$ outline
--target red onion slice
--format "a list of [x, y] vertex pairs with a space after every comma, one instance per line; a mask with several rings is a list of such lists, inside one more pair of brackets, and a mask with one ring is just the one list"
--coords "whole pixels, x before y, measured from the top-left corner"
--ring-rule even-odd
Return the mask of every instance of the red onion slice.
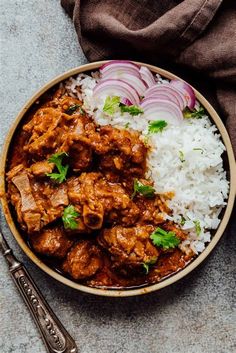
[[126, 76], [127, 75], [131, 75], [137, 78], [140, 78], [139, 72], [128, 67], [121, 67], [117, 68], [116, 66], [113, 66], [103, 73], [101, 73], [101, 78], [104, 79], [112, 78], [113, 79], [120, 79], [124, 80]]
[[131, 61], [127, 60], [110, 60], [110, 61], [104, 64], [100, 67], [100, 70], [102, 70], [107, 67], [109, 66], [118, 64], [123, 65], [132, 66], [137, 68], [138, 70], [140, 67], [140, 66]]
[[175, 79], [170, 81], [170, 85], [172, 85], [178, 89], [178, 90], [184, 94], [185, 98], [187, 101], [187, 106], [191, 109], [193, 109], [195, 105], [196, 101], [196, 99], [195, 94], [191, 86], [186, 83], [185, 81]]
[[[126, 70], [122, 72], [122, 70], [120, 71], [117, 70], [117, 72], [113, 72], [108, 74], [109, 75], [105, 75], [106, 79], [108, 78], [121, 80], [126, 82], [132, 86], [137, 92], [140, 95], [138, 96], [143, 96], [147, 88], [143, 81], [138, 77], [137, 77], [132, 74], [127, 73]], [[104, 79], [103, 75], [102, 77], [102, 81]]]
[[[128, 74], [133, 75], [137, 77], [140, 77], [139, 70], [139, 66], [129, 61], [121, 60], [113, 60], [115, 61], [110, 61], [100, 67], [100, 72], [102, 76], [102, 78], [113, 78], [112, 76], [113, 74], [117, 74], [119, 76], [124, 74]], [[123, 79], [123, 77], [117, 77], [117, 79]]]
[[151, 87], [156, 84], [156, 82], [152, 73], [147, 67], [141, 66], [140, 70], [139, 70], [142, 80], [146, 83], [148, 87]]
[[183, 119], [183, 115], [178, 105], [170, 101], [162, 99], [152, 98], [147, 98], [142, 101], [142, 102], [140, 106], [144, 111], [144, 115], [142, 116], [148, 120], [164, 120], [171, 124], [178, 125], [182, 123]]
[[108, 80], [103, 80], [98, 83], [94, 88], [93, 93], [94, 98], [97, 99], [103, 99], [107, 97], [108, 96], [118, 96], [122, 98], [126, 98], [134, 105], [139, 105], [140, 100], [137, 92], [131, 85], [126, 82], [122, 80], [112, 79], [106, 79]]
[[120, 100], [120, 104], [121, 103], [127, 106], [131, 106], [132, 105], [131, 101], [128, 100], [130, 99], [125, 98], [121, 98]]
[[166, 84], [162, 84], [153, 86], [146, 91], [145, 94], [145, 98], [155, 97], [157, 98], [169, 100], [174, 103], [178, 105], [182, 111], [187, 105], [187, 101], [183, 93], [173, 86], [172, 86], [168, 83]]

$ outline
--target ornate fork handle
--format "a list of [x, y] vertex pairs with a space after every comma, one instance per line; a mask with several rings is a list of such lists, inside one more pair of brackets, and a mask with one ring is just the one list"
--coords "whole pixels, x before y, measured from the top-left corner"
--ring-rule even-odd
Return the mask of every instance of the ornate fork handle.
[[15, 283], [18, 288], [32, 315], [40, 331], [47, 349], [48, 353], [78, 353], [77, 348], [74, 341], [47, 303], [43, 297], [40, 291], [36, 286], [32, 278], [22, 263], [19, 262], [14, 256], [11, 249], [9, 248], [4, 250], [4, 255], [8, 262], [10, 271]]

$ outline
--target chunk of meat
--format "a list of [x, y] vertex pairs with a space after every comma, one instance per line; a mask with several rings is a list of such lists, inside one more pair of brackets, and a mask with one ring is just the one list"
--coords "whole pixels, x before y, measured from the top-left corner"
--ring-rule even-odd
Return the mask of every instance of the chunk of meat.
[[22, 216], [24, 221], [27, 226], [28, 233], [32, 233], [37, 232], [40, 230], [41, 226], [41, 214], [37, 212], [28, 211], [28, 212], [23, 213], [23, 215]]
[[142, 224], [150, 224], [157, 225], [161, 224], [165, 222], [164, 216], [164, 212], [169, 213], [166, 208], [164, 211], [164, 206], [158, 195], [157, 195], [152, 198], [148, 198], [144, 197], [141, 195], [137, 195], [135, 199], [135, 203], [139, 208], [141, 212], [140, 218], [139, 219], [139, 223]]
[[46, 225], [52, 222], [61, 217], [64, 209], [69, 203], [67, 192], [67, 185], [63, 183], [59, 185], [53, 183], [49, 180], [43, 180], [45, 181], [38, 180], [33, 178], [31, 182], [32, 191], [36, 202], [40, 209], [41, 215], [41, 228]]
[[100, 156], [100, 161], [99, 166], [100, 170], [106, 173], [112, 171], [116, 172], [124, 179], [127, 175], [135, 177], [142, 176], [145, 170], [145, 163], [147, 150], [143, 143], [139, 138], [139, 133], [134, 131], [132, 132], [127, 130], [114, 128], [110, 126], [105, 126], [100, 129], [101, 142], [95, 144], [95, 150]]
[[68, 182], [68, 193], [69, 199], [72, 204], [79, 204], [82, 208], [82, 214], [85, 225], [93, 229], [100, 229], [103, 224], [103, 219], [105, 218], [107, 222], [113, 223], [118, 222], [122, 224], [131, 225], [135, 223], [139, 215], [139, 209], [131, 199], [120, 184], [108, 182], [101, 173], [82, 173], [79, 178], [71, 178]]
[[73, 241], [67, 237], [65, 232], [62, 227], [55, 227], [53, 228], [44, 229], [39, 233], [31, 236], [30, 241], [35, 251], [40, 254], [50, 256], [57, 258], [64, 258], [73, 244]]
[[33, 232], [38, 231], [40, 230], [41, 222], [41, 214], [39, 210], [40, 209], [38, 209], [34, 211], [30, 210], [28, 211], [22, 212], [22, 209], [21, 196], [19, 191], [13, 183], [8, 184], [8, 193], [10, 200], [16, 211], [17, 217], [17, 219], [23, 230], [28, 230], [29, 233]]
[[126, 267], [135, 268], [139, 267], [144, 263], [152, 261], [153, 259], [157, 259], [159, 255], [157, 248], [153, 245], [150, 239], [150, 234], [154, 231], [154, 227], [150, 225], [143, 226], [137, 225], [137, 227], [125, 228], [121, 226], [116, 226], [110, 229], [104, 229], [98, 237], [98, 243], [110, 253], [113, 263], [115, 267]]
[[65, 113], [74, 114], [81, 113], [80, 110], [75, 109], [70, 111], [71, 106], [72, 107], [79, 106], [77, 107], [82, 106], [82, 102], [76, 98], [69, 96], [64, 96], [60, 97], [59, 95], [58, 99], [54, 95], [53, 105], [57, 104], [57, 107], [61, 108], [61, 110]]
[[91, 139], [91, 144], [94, 148], [95, 152], [99, 154], [105, 154], [109, 152], [114, 150], [119, 151], [125, 155], [131, 158], [132, 162], [137, 163], [141, 163], [145, 160], [146, 154], [146, 148], [143, 144], [139, 137], [139, 133], [135, 132], [127, 131], [129, 130], [115, 128], [109, 125], [100, 128], [97, 138], [92, 141], [92, 136]]
[[38, 109], [29, 122], [23, 126], [23, 131], [29, 134], [29, 138], [23, 149], [27, 153], [32, 156], [37, 160], [39, 160], [46, 157], [47, 158], [52, 154], [58, 151], [63, 151], [68, 152], [68, 148], [69, 146], [67, 141], [72, 132], [78, 132], [78, 126], [83, 126], [87, 120], [87, 116], [82, 116], [80, 112], [71, 112], [74, 114], [67, 114], [67, 109], [72, 105], [80, 103], [81, 102], [71, 97], [64, 98], [56, 98]]
[[104, 214], [104, 209], [102, 203], [97, 203], [96, 206], [92, 207], [91, 203], [90, 205], [84, 204], [83, 206], [83, 210], [82, 215], [84, 224], [89, 228], [94, 230], [99, 229], [101, 228], [103, 224]]
[[69, 202], [67, 191], [67, 185], [65, 184], [60, 184], [56, 189], [55, 187], [54, 192], [50, 193], [49, 199], [50, 199], [51, 204], [53, 207], [57, 207], [63, 205], [61, 206], [66, 206], [70, 203]]
[[[62, 112], [71, 115], [77, 114], [81, 114], [81, 109], [80, 111], [79, 107], [82, 106], [82, 102], [78, 99], [67, 95], [65, 95], [65, 89], [64, 87], [60, 87], [54, 94], [52, 100], [51, 100], [45, 104], [44, 105], [43, 107], [51, 107], [56, 108]], [[71, 106], [75, 108], [75, 106], [79, 108], [70, 110]]]
[[8, 174], [8, 194], [11, 201], [16, 210], [18, 219], [23, 229], [27, 229], [28, 233], [37, 232], [44, 226], [55, 220], [61, 216], [64, 209], [69, 203], [67, 192], [67, 184], [56, 185], [50, 182], [50, 180], [41, 180], [36, 178], [31, 172], [31, 168], [25, 168], [21, 165], [20, 165], [13, 168]]
[[164, 230], [169, 231], [170, 231], [174, 232], [179, 239], [180, 240], [182, 241], [186, 239], [187, 238], [187, 234], [182, 230], [176, 226], [173, 222], [167, 221], [169, 222], [164, 222], [166, 223], [162, 226]]
[[132, 132], [122, 129], [118, 129], [108, 125], [97, 129], [94, 124], [89, 123], [84, 125], [83, 132], [71, 134], [69, 142], [72, 146], [79, 143], [90, 148], [95, 154], [99, 156], [99, 167], [102, 172], [108, 172], [112, 170], [118, 173], [127, 174], [137, 176], [143, 175], [145, 170], [145, 164], [147, 149], [139, 138], [139, 133], [134, 131]]
[[76, 172], [81, 172], [85, 171], [91, 166], [92, 160], [92, 150], [89, 146], [85, 145], [82, 143], [73, 143], [69, 149], [70, 161], [70, 165], [72, 169]]
[[30, 233], [31, 232], [38, 231], [40, 228], [40, 220], [41, 216], [39, 208], [35, 201], [32, 191], [29, 177], [22, 164], [12, 169], [8, 174], [8, 179], [10, 176], [12, 184], [9, 189], [11, 202], [15, 207], [17, 214], [18, 220], [25, 223]]
[[31, 188], [29, 178], [26, 172], [23, 171], [19, 174], [18, 174], [12, 178], [12, 181], [19, 191], [21, 196], [21, 211], [24, 212], [31, 210], [33, 211], [37, 211], [38, 209], [37, 205], [34, 199]]
[[93, 157], [92, 150], [91, 146], [87, 143], [83, 143], [83, 138], [88, 134], [95, 131], [95, 125], [87, 115], [83, 115], [78, 117], [77, 115], [72, 115], [76, 118], [73, 125], [73, 129], [71, 129], [67, 135], [65, 140], [62, 146], [61, 145], [61, 150], [69, 152], [70, 158], [70, 165], [72, 169], [76, 172], [82, 172], [87, 170], [91, 165]]
[[23, 130], [30, 133], [30, 138], [28, 142], [24, 147], [24, 151], [41, 157], [46, 156], [52, 152], [56, 148], [61, 137], [62, 131], [59, 126], [59, 124], [62, 120], [62, 114], [59, 110], [52, 108], [42, 108], [37, 111], [30, 122], [23, 126]]
[[37, 177], [46, 177], [44, 176], [48, 173], [52, 173], [54, 165], [53, 163], [49, 163], [48, 161], [39, 161], [41, 162], [37, 162], [31, 165], [30, 169], [33, 175], [35, 175]]
[[95, 274], [102, 266], [102, 258], [100, 249], [95, 245], [88, 240], [81, 241], [72, 248], [67, 255], [67, 257], [63, 264], [63, 270], [76, 280], [89, 278]]

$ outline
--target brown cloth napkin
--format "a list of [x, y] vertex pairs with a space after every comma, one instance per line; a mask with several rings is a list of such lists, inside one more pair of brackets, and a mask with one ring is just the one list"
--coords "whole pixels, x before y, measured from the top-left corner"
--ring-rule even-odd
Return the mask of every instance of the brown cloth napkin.
[[191, 83], [203, 93], [210, 100], [226, 123], [234, 148], [236, 153], [236, 0], [230, 0], [118, 0], [114, 1], [104, 0], [61, 0], [62, 5], [73, 19], [80, 43], [85, 54], [90, 61], [105, 59], [123, 59], [138, 60], [154, 64], [173, 71]]

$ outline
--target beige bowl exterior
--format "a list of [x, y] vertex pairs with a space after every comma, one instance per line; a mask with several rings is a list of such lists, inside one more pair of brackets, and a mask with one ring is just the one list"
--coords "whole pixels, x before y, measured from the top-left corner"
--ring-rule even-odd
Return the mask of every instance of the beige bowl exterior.
[[[229, 164], [230, 180], [230, 189], [228, 201], [223, 218], [213, 238], [204, 251], [192, 262], [183, 269], [177, 273], [159, 283], [140, 288], [123, 290], [118, 289], [112, 290], [92, 288], [77, 283], [63, 276], [52, 269], [42, 262], [28, 246], [21, 235], [16, 226], [12, 217], [7, 201], [5, 193], [5, 170], [9, 147], [14, 133], [30, 107], [35, 103], [40, 96], [60, 82], [70, 77], [86, 71], [95, 70], [107, 61], [101, 61], [84, 65], [68, 71], [52, 80], [44, 86], [29, 100], [18, 114], [14, 123], [9, 132], [4, 145], [0, 170], [0, 191], [2, 207], [9, 227], [16, 240], [22, 249], [33, 262], [40, 268], [49, 275], [66, 285], [81, 291], [95, 295], [115, 297], [125, 297], [146, 294], [163, 288], [181, 279], [192, 271], [209, 255], [220, 239], [225, 229], [230, 217], [233, 208], [236, 190], [236, 166], [232, 146], [227, 132], [220, 118], [216, 112], [206, 99], [195, 89], [195, 93], [198, 100], [206, 109], [220, 132], [223, 141], [226, 147]], [[139, 64], [147, 67], [154, 72], [159, 74], [169, 79], [180, 78], [163, 69], [153, 66], [136, 62]]]

